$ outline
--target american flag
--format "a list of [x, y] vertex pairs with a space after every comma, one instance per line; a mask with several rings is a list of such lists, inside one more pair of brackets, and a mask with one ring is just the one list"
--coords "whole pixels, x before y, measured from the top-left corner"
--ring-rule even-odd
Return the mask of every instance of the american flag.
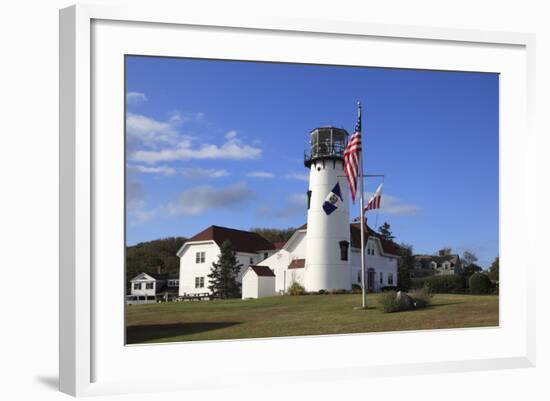
[[374, 209], [378, 209], [380, 208], [381, 200], [381, 196], [382, 188], [383, 184], [380, 184], [373, 195], [369, 198], [368, 203], [364, 210], [364, 212]]
[[357, 181], [359, 166], [359, 158], [361, 154], [361, 116], [359, 113], [354, 133], [350, 138], [344, 152], [344, 169], [351, 192], [352, 200], [354, 204], [357, 188]]

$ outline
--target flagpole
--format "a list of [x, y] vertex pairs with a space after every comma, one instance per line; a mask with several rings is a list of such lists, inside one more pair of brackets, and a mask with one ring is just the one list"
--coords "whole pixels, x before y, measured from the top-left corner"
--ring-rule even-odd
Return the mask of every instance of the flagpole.
[[[365, 262], [365, 243], [364, 204], [364, 197], [363, 162], [363, 154], [362, 147], [363, 149], [362, 126], [362, 121], [361, 123], [361, 142], [360, 163], [360, 214], [361, 236], [361, 269], [362, 291], [362, 308], [365, 309], [367, 308], [366, 292], [366, 285]], [[361, 121], [361, 104], [362, 103], [358, 102], [358, 121]]]

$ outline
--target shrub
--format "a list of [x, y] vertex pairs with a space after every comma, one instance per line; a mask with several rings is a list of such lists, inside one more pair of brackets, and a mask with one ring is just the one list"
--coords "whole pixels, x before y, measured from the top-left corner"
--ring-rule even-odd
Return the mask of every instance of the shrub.
[[396, 291], [388, 290], [389, 291], [382, 292], [379, 297], [378, 301], [382, 308], [385, 313], [397, 312], [400, 308], [400, 304], [397, 300], [396, 294], [397, 295]]
[[463, 293], [466, 289], [466, 282], [465, 278], [459, 275], [435, 275], [427, 277], [413, 278], [411, 281], [411, 289], [418, 289], [423, 288], [426, 284], [429, 288], [431, 293]]
[[295, 296], [296, 295], [305, 295], [306, 293], [305, 289], [303, 286], [296, 282], [293, 282], [287, 291], [289, 295]]
[[388, 291], [396, 291], [399, 289], [395, 286], [384, 286], [379, 289], [383, 292]]
[[352, 292], [355, 293], [360, 293], [362, 292], [362, 288], [361, 285], [357, 284], [352, 284]]
[[491, 286], [491, 282], [489, 278], [486, 274], [476, 272], [470, 277], [469, 282], [470, 292], [473, 294], [486, 294], [490, 292]]
[[409, 292], [409, 296], [414, 300], [415, 304], [415, 308], [423, 308], [431, 303], [431, 299], [433, 295], [429, 286], [429, 285], [425, 284], [422, 288], [415, 289]]
[[318, 295], [322, 295], [327, 294], [327, 291], [323, 289], [319, 290], [317, 293]]
[[330, 294], [349, 294], [351, 291], [344, 289], [335, 289], [331, 291], [330, 290]]

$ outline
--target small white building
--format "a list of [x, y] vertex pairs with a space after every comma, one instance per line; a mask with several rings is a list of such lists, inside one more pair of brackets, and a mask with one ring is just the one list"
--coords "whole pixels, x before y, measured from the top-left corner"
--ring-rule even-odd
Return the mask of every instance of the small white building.
[[249, 266], [245, 271], [242, 278], [242, 299], [259, 298], [273, 296], [277, 294], [275, 288], [275, 274], [269, 267], [263, 266]]
[[138, 275], [130, 280], [131, 286], [131, 295], [142, 295], [155, 297], [156, 291], [158, 284], [157, 279], [148, 274], [143, 272]]
[[143, 296], [145, 300], [153, 301], [159, 298], [166, 300], [172, 299], [178, 293], [179, 279], [177, 274], [157, 273], [147, 273], [143, 272], [130, 280], [130, 296]]

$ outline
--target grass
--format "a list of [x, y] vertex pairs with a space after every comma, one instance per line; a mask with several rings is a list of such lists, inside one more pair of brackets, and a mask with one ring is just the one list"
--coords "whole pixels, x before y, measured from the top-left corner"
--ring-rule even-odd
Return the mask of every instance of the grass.
[[498, 296], [486, 295], [456, 295], [436, 294], [432, 299], [432, 303], [424, 309], [393, 313], [383, 313], [382, 307], [378, 303], [379, 294], [368, 294], [368, 310], [356, 309], [361, 303], [360, 295], [356, 294], [336, 295], [282, 296], [250, 300], [224, 300], [193, 302], [167, 303], [129, 306], [126, 310], [127, 336], [127, 344], [230, 339], [373, 332], [474, 327], [498, 326]]

